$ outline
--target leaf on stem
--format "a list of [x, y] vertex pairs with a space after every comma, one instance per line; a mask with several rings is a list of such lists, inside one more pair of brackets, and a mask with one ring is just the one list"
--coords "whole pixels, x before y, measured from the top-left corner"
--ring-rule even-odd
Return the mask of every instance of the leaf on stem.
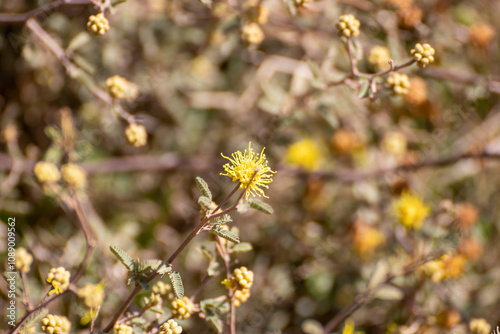
[[47, 308], [42, 308], [32, 313], [25, 322], [24, 324], [19, 331], [21, 333], [28, 333], [30, 329], [34, 327], [39, 325], [40, 322], [48, 313], [49, 312]]
[[133, 260], [131, 256], [118, 246], [110, 246], [110, 249], [117, 259], [125, 266], [126, 266], [129, 271], [133, 271], [135, 267], [134, 261]]
[[219, 236], [228, 240], [239, 245], [240, 241], [239, 237], [235, 234], [227, 230], [222, 228], [220, 225], [217, 225], [212, 228], [212, 232]]
[[198, 199], [198, 202], [203, 209], [208, 210], [209, 210], [212, 202], [209, 197], [204, 196], [200, 196]]
[[182, 279], [178, 271], [174, 271], [168, 273], [169, 278], [172, 284], [173, 289], [177, 299], [182, 299], [184, 295], [184, 291]]
[[196, 177], [195, 180], [197, 186], [202, 196], [208, 197], [211, 202], [212, 200], [212, 194], [209, 188], [207, 183], [200, 177]]
[[214, 225], [219, 225], [229, 223], [233, 221], [230, 215], [226, 214], [209, 220], [209, 224]]
[[261, 201], [257, 199], [251, 199], [246, 203], [250, 206], [249, 207], [265, 213], [268, 214], [273, 214], [274, 211], [272, 207], [268, 204]]

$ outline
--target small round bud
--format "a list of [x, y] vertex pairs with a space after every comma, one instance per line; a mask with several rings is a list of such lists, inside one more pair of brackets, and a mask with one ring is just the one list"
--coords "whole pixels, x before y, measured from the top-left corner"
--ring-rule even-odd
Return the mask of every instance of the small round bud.
[[394, 72], [389, 75], [387, 79], [387, 83], [391, 86], [394, 93], [398, 95], [405, 95], [407, 94], [410, 87], [410, 81], [408, 75], [395, 72]]
[[414, 48], [410, 51], [416, 61], [419, 68], [423, 68], [430, 64], [430, 63], [434, 62], [434, 59], [435, 51], [430, 44], [425, 43], [423, 44], [417, 43]]
[[162, 281], [158, 281], [152, 288], [152, 292], [159, 295], [167, 297], [167, 299], [171, 300], [175, 299], [175, 296], [171, 285]]
[[135, 124], [131, 124], [126, 128], [125, 133], [126, 137], [129, 142], [135, 147], [140, 147], [146, 145], [147, 141], [147, 133], [145, 127], [141, 125]]
[[109, 22], [105, 17], [103, 13], [98, 13], [98, 14], [90, 16], [88, 21], [87, 24], [87, 28], [89, 32], [95, 35], [104, 35], [108, 30], [109, 32]]
[[265, 36], [264, 33], [260, 27], [257, 23], [248, 23], [250, 24], [246, 24], [241, 27], [241, 37], [243, 41], [249, 45], [257, 45], [261, 43], [264, 39]]
[[161, 325], [159, 329], [159, 334], [181, 334], [183, 329], [182, 328], [174, 319], [171, 319]]
[[86, 187], [87, 182], [86, 173], [84, 169], [79, 166], [75, 164], [70, 163], [62, 166], [61, 171], [62, 176], [64, 180], [68, 183], [68, 185], [76, 189], [81, 189]]
[[339, 17], [339, 21], [336, 25], [336, 28], [339, 30], [338, 35], [340, 37], [355, 37], [359, 35], [360, 33], [360, 21], [357, 20], [354, 15], [350, 14], [344, 14], [346, 15], [342, 15]]
[[113, 76], [108, 78], [105, 83], [108, 89], [109, 93], [113, 98], [122, 99], [134, 100], [137, 96], [139, 92], [137, 85], [133, 83], [118, 75]]
[[18, 271], [21, 272], [26, 273], [30, 271], [30, 267], [33, 260], [33, 256], [32, 255], [28, 253], [26, 249], [21, 247], [16, 250], [15, 261], [15, 265]]
[[239, 307], [240, 305], [248, 300], [251, 294], [250, 291], [250, 289], [243, 289], [241, 290], [236, 290], [234, 294], [234, 303], [235, 307]]
[[56, 165], [52, 164], [52, 163], [40, 161], [35, 165], [34, 169], [34, 173], [40, 182], [45, 183], [53, 183], [59, 181], [61, 175]]

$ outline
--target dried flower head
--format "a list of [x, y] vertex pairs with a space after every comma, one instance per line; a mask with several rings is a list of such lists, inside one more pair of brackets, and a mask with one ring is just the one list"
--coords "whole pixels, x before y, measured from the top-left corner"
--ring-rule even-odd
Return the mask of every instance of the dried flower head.
[[393, 213], [398, 220], [400, 224], [407, 228], [420, 229], [424, 220], [428, 215], [431, 209], [418, 197], [411, 194], [405, 191], [398, 200], [393, 203]]
[[377, 229], [361, 221], [357, 221], [354, 226], [353, 235], [354, 246], [362, 258], [372, 253], [377, 247], [385, 242], [385, 238], [383, 234]]
[[45, 183], [53, 183], [59, 181], [61, 175], [56, 165], [48, 162], [40, 161], [35, 165], [34, 169], [34, 173], [40, 182]]
[[249, 24], [244, 24], [241, 28], [241, 37], [243, 41], [249, 45], [257, 45], [261, 43], [264, 39], [265, 36], [264, 33], [260, 27], [257, 23], [247, 23]]
[[16, 268], [19, 272], [26, 273], [30, 271], [30, 267], [32, 262], [33, 262], [33, 257], [32, 255], [28, 253], [26, 249], [22, 247], [21, 247], [16, 250], [15, 260], [15, 264]]
[[147, 133], [145, 127], [141, 125], [137, 124], [131, 124], [126, 128], [125, 133], [126, 137], [129, 142], [135, 147], [140, 147], [146, 145], [147, 141]]
[[323, 156], [322, 150], [320, 145], [317, 141], [310, 139], [306, 138], [292, 144], [289, 147], [286, 154], [285, 160], [288, 164], [300, 167], [306, 170], [314, 170], [318, 168], [321, 164]]
[[173, 319], [171, 319], [161, 325], [159, 329], [159, 334], [181, 334], [183, 330], [181, 326]]
[[470, 41], [471, 45], [479, 49], [484, 49], [488, 48], [492, 41], [495, 36], [495, 31], [493, 27], [489, 24], [484, 22], [479, 22], [469, 28]]
[[256, 154], [251, 147], [251, 141], [249, 144], [248, 153], [246, 149], [243, 154], [239, 151], [232, 154], [232, 159], [221, 154], [225, 158], [229, 160], [231, 164], [227, 163], [223, 167], [226, 173], [220, 173], [223, 175], [230, 177], [233, 182], [240, 182], [240, 189], [248, 188], [244, 198], [248, 199], [249, 195], [268, 198], [261, 188], [265, 188], [268, 189], [268, 184], [272, 182], [272, 174], [277, 172], [271, 170], [266, 159], [263, 148], [260, 154]]
[[102, 12], [95, 15], [91, 15], [88, 20], [87, 24], [87, 28], [89, 32], [95, 35], [104, 35], [108, 30], [109, 32], [110, 25], [109, 27], [109, 22], [106, 18]]
[[57, 268], [51, 268], [49, 273], [48, 273], [46, 281], [53, 286], [53, 290], [50, 291], [49, 294], [54, 294], [52, 293], [58, 294], [62, 293], [69, 285], [70, 276], [70, 272], [63, 267], [59, 267]]
[[410, 81], [408, 75], [395, 72], [394, 72], [389, 75], [387, 79], [387, 83], [391, 86], [394, 93], [400, 95], [405, 95], [408, 93], [410, 86]]
[[435, 58], [434, 60], [435, 51], [430, 44], [426, 43], [423, 44], [417, 43], [414, 48], [410, 51], [416, 61], [418, 66], [421, 68], [423, 68], [430, 64], [430, 63], [434, 62]]
[[64, 180], [73, 188], [78, 189], [85, 188], [87, 183], [87, 179], [85, 170], [79, 166], [75, 164], [69, 163], [70, 164], [63, 165], [61, 169], [61, 173]]
[[346, 14], [339, 17], [339, 21], [336, 25], [336, 27], [339, 31], [338, 32], [338, 36], [341, 37], [355, 37], [359, 35], [360, 33], [360, 21], [356, 19], [354, 15], [350, 14]]
[[362, 145], [361, 141], [358, 135], [353, 131], [345, 129], [339, 129], [334, 132], [331, 138], [331, 143], [334, 149], [338, 152], [344, 154], [348, 154], [361, 147]]

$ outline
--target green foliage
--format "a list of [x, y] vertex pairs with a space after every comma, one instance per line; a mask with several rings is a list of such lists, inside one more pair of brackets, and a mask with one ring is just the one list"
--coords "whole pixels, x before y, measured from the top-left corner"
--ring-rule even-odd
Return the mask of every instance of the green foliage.
[[131, 256], [125, 251], [119, 247], [117, 246], [110, 246], [110, 249], [115, 256], [129, 271], [133, 271], [135, 268], [135, 264]]
[[204, 196], [200, 196], [198, 199], [198, 202], [203, 209], [205, 210], [209, 210], [212, 202], [209, 197]]
[[249, 200], [248, 200], [247, 204], [249, 207], [259, 211], [263, 212], [267, 214], [273, 214], [274, 211], [272, 207], [268, 204], [261, 201], [257, 199], [251, 199]]
[[201, 194], [201, 195], [207, 197], [211, 202], [212, 200], [212, 194], [207, 183], [200, 177], [196, 177], [195, 180], [197, 186]]
[[235, 234], [223, 228], [219, 225], [217, 225], [212, 227], [211, 231], [215, 234], [232, 242], [238, 244], [240, 243], [240, 241], [239, 237]]
[[224, 214], [224, 215], [217, 217], [214, 218], [209, 220], [209, 224], [214, 225], [218, 225], [225, 224], [229, 223], [233, 221], [231, 216], [227, 214]]
[[31, 329], [35, 327], [39, 326], [40, 321], [50, 312], [47, 308], [41, 308], [30, 315], [24, 324], [21, 329], [21, 332], [26, 333]]
[[177, 299], [181, 299], [184, 295], [184, 289], [182, 280], [181, 276], [178, 272], [174, 271], [168, 273], [169, 278], [172, 284], [172, 285], [175, 295]]
[[205, 314], [206, 321], [210, 323], [217, 332], [218, 333], [223, 333], [223, 322], [221, 318], [229, 312], [229, 306], [227, 301], [220, 301], [212, 299], [206, 299], [201, 301], [200, 302], [200, 308], [202, 313]]

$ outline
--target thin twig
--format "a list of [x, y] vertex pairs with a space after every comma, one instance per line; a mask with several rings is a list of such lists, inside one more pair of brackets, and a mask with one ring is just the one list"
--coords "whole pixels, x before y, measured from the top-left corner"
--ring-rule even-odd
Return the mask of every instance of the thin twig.
[[37, 17], [41, 15], [47, 14], [57, 9], [63, 5], [80, 5], [84, 6], [93, 4], [91, 0], [58, 0], [51, 2], [25, 13], [0, 13], [0, 23], [23, 23], [31, 18]]

